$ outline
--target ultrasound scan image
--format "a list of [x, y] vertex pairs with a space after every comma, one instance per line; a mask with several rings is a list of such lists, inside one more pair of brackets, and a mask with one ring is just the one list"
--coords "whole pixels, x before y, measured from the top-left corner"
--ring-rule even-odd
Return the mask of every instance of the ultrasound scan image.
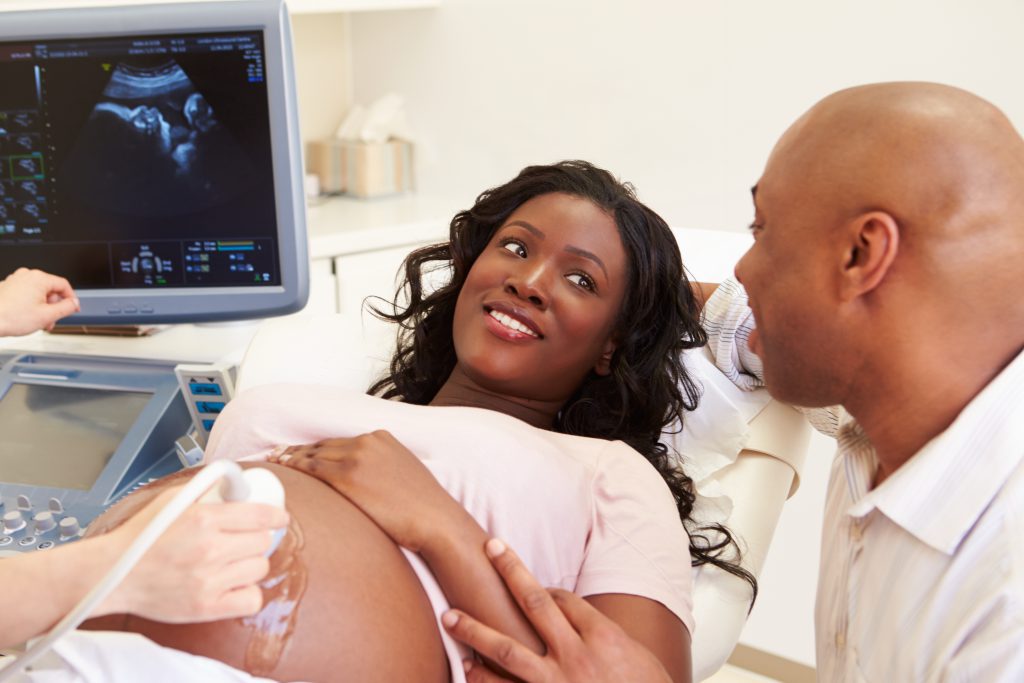
[[73, 189], [82, 201], [104, 211], [141, 216], [179, 215], [203, 210], [225, 202], [240, 193], [244, 187], [247, 165], [243, 152], [229, 131], [218, 121], [216, 113], [179, 65], [172, 61], [157, 67], [140, 68], [122, 64], [117, 65], [62, 169], [65, 186]]

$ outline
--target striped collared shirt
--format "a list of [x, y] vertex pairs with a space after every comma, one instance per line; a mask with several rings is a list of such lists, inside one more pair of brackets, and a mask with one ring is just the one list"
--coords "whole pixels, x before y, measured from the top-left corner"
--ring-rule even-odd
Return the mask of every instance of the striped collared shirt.
[[[837, 437], [838, 453], [833, 463], [826, 502], [816, 612], [817, 670], [820, 681], [972, 681], [1024, 681], [1024, 352], [962, 410], [953, 424], [932, 440], [877, 488], [870, 489], [878, 463], [873, 447], [856, 421], [839, 411], [811, 422]], [[754, 321], [736, 314], [746, 297], [738, 285], [732, 283], [709, 301], [706, 314], [713, 348], [721, 343], [723, 320], [731, 317], [749, 328]], [[733, 338], [746, 338], [750, 330], [727, 333]], [[742, 353], [732, 352], [728, 356], [742, 363]], [[719, 365], [733, 363], [723, 356]]]

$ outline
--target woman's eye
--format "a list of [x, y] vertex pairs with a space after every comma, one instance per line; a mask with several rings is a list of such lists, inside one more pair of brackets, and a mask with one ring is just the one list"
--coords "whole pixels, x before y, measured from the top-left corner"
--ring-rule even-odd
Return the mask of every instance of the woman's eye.
[[513, 253], [522, 258], [526, 258], [527, 254], [525, 246], [521, 243], [515, 240], [507, 240], [500, 245], [505, 249]]
[[579, 286], [589, 291], [595, 291], [596, 287], [594, 282], [588, 275], [581, 273], [572, 273], [567, 276], [570, 281]]

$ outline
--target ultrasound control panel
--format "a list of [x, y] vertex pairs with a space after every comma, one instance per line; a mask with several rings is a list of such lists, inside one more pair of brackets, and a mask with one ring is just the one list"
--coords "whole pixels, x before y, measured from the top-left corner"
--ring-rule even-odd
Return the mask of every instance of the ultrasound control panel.
[[188, 409], [181, 395], [173, 365], [156, 362], [55, 355], [10, 353], [0, 356], [0, 429], [4, 441], [0, 453], [0, 557], [35, 550], [45, 550], [80, 538], [90, 522], [112, 504], [140, 486], [182, 468], [173, 443], [192, 427]]

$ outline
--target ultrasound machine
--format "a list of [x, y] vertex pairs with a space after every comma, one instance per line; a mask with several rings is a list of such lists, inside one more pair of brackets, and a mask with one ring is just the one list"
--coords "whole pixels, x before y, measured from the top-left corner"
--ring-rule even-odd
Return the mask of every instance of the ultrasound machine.
[[[0, 13], [0, 278], [20, 267], [39, 268], [68, 278], [79, 296], [82, 311], [64, 322], [93, 325], [204, 322], [260, 318], [300, 310], [308, 295], [305, 214], [289, 19], [282, 0], [230, 0], [168, 4], [19, 11]], [[77, 539], [93, 518], [137, 486], [191, 464], [174, 444], [189, 433], [208, 431], [227, 398], [226, 374], [176, 371], [173, 362], [64, 354], [0, 351], [0, 556], [45, 549]]]

